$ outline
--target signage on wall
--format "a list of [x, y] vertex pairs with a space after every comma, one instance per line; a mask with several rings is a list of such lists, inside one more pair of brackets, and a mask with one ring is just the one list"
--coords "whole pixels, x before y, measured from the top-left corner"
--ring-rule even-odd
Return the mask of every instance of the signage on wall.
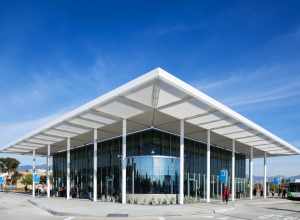
[[0, 176], [0, 185], [4, 184], [4, 177], [2, 176]]
[[227, 185], [228, 179], [228, 170], [227, 169], [224, 169], [220, 170], [219, 174], [219, 178], [220, 182], [226, 185]]
[[280, 177], [277, 177], [273, 178], [273, 184], [278, 185], [280, 184], [281, 180], [281, 178]]
[[35, 174], [33, 177], [34, 177], [33, 180], [34, 178], [34, 182], [35, 184], [39, 184], [40, 182], [40, 176]]

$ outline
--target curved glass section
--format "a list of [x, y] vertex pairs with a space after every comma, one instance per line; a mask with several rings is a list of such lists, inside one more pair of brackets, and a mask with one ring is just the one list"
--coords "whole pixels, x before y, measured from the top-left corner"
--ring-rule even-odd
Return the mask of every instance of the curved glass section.
[[170, 156], [150, 155], [146, 155], [144, 156], [132, 156], [127, 158], [127, 170], [128, 180], [127, 189], [129, 193], [133, 193], [148, 194], [146, 193], [155, 194], [159, 193], [168, 194], [174, 194], [178, 193], [179, 167], [179, 158]]

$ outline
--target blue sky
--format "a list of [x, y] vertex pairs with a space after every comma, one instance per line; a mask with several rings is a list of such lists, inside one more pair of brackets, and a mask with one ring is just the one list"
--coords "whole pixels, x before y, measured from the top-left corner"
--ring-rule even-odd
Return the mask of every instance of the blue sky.
[[[56, 116], [90, 100], [130, 80], [151, 69], [159, 66], [193, 85], [295, 145], [300, 147], [300, 61], [300, 3], [296, 1], [184, 1], [139, 1], [111, 1], [105, 3], [100, 1], [3, 1], [0, 10], [0, 147], [4, 145]], [[271, 168], [268, 172], [272, 175], [279, 174], [291, 175], [300, 174], [300, 156], [276, 158], [270, 161]], [[262, 174], [261, 159], [255, 162], [255, 174]], [[30, 157], [18, 157], [23, 164], [31, 164]], [[45, 159], [40, 159], [38, 163], [44, 163]]]

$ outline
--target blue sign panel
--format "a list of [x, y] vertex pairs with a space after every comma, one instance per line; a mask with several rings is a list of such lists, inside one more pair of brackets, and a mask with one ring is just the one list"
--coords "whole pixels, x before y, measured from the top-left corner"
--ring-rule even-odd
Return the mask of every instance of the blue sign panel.
[[273, 178], [273, 184], [278, 185], [280, 184], [281, 180], [281, 178], [280, 177], [277, 177]]
[[228, 180], [228, 170], [224, 169], [222, 170], [220, 170], [219, 175], [219, 179], [221, 183], [226, 184], [227, 184]]
[[4, 177], [2, 176], [0, 176], [0, 185], [4, 184]]
[[37, 175], [32, 176], [35, 177], [33, 179], [35, 184], [39, 184], [40, 182], [40, 177], [41, 176]]

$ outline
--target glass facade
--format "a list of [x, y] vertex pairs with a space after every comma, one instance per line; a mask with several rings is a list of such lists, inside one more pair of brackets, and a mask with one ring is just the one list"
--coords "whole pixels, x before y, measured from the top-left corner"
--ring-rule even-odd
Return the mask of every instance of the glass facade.
[[54, 195], [59, 196], [65, 196], [66, 194], [66, 175], [67, 173], [66, 152], [63, 152], [53, 155], [53, 189]]
[[146, 156], [132, 156], [127, 158], [127, 168], [128, 176], [127, 193], [133, 193], [148, 194], [146, 193], [155, 194], [177, 194], [178, 192], [179, 174], [178, 176], [179, 166], [179, 158], [177, 157], [150, 155]]
[[[179, 145], [180, 141], [178, 136], [155, 129], [138, 132], [127, 136], [127, 193], [142, 194], [178, 194], [179, 188]], [[98, 174], [97, 178], [98, 182], [98, 198], [103, 199], [108, 197], [115, 201], [119, 201], [121, 197], [121, 149], [122, 141], [121, 136], [113, 139], [98, 143]], [[185, 162], [184, 166], [185, 172], [185, 195], [189, 197], [204, 197], [205, 189], [206, 159], [206, 144], [191, 140], [185, 138]], [[71, 193], [72, 197], [85, 198], [91, 198], [93, 190], [93, 145], [87, 145], [83, 147], [77, 148], [71, 150]], [[223, 149], [211, 146], [211, 168], [213, 195], [218, 183], [216, 180], [218, 174], [221, 169], [227, 169], [231, 175], [231, 159], [232, 153]], [[56, 194], [60, 196], [65, 196], [66, 180], [66, 152], [53, 154], [53, 188]], [[245, 155], [240, 154], [236, 154], [235, 172], [237, 180], [245, 178]]]

